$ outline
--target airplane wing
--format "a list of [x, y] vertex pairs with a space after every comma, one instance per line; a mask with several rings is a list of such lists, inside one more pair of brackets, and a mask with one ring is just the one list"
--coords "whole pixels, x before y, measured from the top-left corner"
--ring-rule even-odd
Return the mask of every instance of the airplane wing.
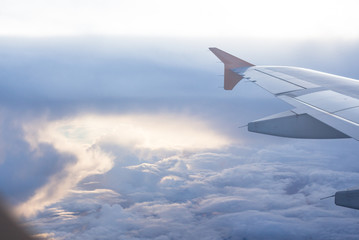
[[357, 80], [301, 68], [293, 67], [267, 66], [256, 66], [227, 53], [217, 48], [209, 48], [225, 65], [224, 81], [224, 87], [227, 91], [233, 89], [236, 84], [243, 79], [254, 83], [266, 90], [275, 96], [293, 106], [293, 109], [248, 123], [248, 131], [278, 136], [296, 138], [321, 139], [344, 138], [353, 138], [359, 141], [359, 81]]
[[[359, 81], [357, 80], [306, 69], [294, 67], [266, 66], [257, 66], [240, 59], [217, 48], [209, 48], [225, 65], [224, 75], [224, 89], [228, 90], [232, 90], [237, 83], [243, 79], [254, 83], [266, 90], [275, 96], [293, 106], [291, 110], [253, 121], [248, 124], [248, 131], [278, 136], [296, 138], [321, 139], [348, 138], [353, 138], [359, 141]], [[336, 205], [355, 209], [359, 209], [359, 189], [354, 190], [338, 191], [334, 195]]]

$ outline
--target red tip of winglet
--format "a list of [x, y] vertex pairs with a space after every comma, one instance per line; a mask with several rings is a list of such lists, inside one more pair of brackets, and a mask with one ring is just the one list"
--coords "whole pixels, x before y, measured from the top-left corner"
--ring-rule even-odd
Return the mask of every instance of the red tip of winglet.
[[232, 55], [217, 48], [209, 48], [209, 50], [215, 54], [224, 64], [225, 65], [224, 78], [224, 89], [227, 90], [232, 90], [235, 86], [243, 77], [239, 75], [231, 70], [232, 69], [243, 67], [249, 67], [254, 66], [254, 65], [236, 57]]
[[242, 67], [247, 67], [254, 66], [254, 65], [241, 59], [234, 56], [217, 48], [209, 48], [210, 51], [214, 54], [224, 63], [226, 68], [229, 69], [237, 68]]

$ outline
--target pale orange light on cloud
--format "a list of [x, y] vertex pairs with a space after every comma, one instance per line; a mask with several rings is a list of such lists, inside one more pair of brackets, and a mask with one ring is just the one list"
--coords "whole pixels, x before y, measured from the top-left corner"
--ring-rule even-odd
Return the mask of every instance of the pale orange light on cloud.
[[210, 149], [220, 149], [232, 143], [231, 139], [216, 132], [204, 120], [188, 117], [162, 114], [152, 115], [128, 115], [86, 115], [73, 118], [49, 122], [42, 120], [26, 124], [24, 128], [27, 140], [35, 151], [41, 154], [41, 143], [51, 144], [60, 154], [70, 154], [76, 158], [75, 162], [67, 165], [65, 169], [53, 176], [48, 183], [36, 190], [33, 196], [25, 202], [19, 205], [16, 210], [19, 215], [32, 216], [46, 207], [60, 200], [73, 190], [77, 183], [90, 175], [103, 174], [110, 170], [114, 164], [114, 155], [101, 149], [101, 145], [111, 144], [134, 150], [146, 150], [161, 155], [161, 152], [172, 152], [176, 154], [186, 151], [194, 151]]

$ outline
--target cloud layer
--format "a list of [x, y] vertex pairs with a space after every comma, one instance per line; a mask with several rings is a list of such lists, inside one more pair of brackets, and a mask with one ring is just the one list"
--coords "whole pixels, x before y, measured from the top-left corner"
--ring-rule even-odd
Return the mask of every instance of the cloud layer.
[[[313, 164], [313, 148], [308, 145], [298, 148], [296, 153], [289, 155], [282, 152], [282, 148], [293, 149], [293, 142], [283, 146], [275, 144], [261, 151], [271, 150], [272, 155], [265, 160], [261, 158], [261, 153], [255, 148], [248, 150], [241, 147], [232, 147], [231, 151], [210, 150], [183, 153], [173, 152], [162, 158], [163, 151], [151, 151], [151, 158], [138, 152], [116, 158], [112, 169], [103, 175], [90, 177], [84, 180], [60, 202], [48, 206], [34, 221], [42, 232], [51, 233], [59, 239], [91, 239], [95, 238], [112, 239], [264, 239], [270, 238], [281, 239], [355, 239], [358, 233], [356, 226], [357, 211], [340, 208], [334, 205], [332, 200], [319, 200], [344, 185], [353, 184], [359, 176], [357, 172], [335, 170], [319, 159]], [[330, 156], [321, 151], [316, 151], [324, 157], [330, 157], [337, 161], [337, 156]]]

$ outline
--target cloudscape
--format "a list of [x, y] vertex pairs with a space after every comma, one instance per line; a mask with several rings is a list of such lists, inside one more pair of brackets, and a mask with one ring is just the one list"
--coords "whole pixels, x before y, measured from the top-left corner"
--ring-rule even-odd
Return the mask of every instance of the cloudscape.
[[[352, 30], [357, 17], [354, 1], [319, 1], [314, 4], [304, 1], [295, 8], [284, 1], [277, 0], [270, 4], [260, 1], [240, 4], [236, 1], [188, 2], [170, 4], [161, 0], [149, 4], [142, 1], [109, 1], [105, 4], [95, 1], [35, 1], [31, 4], [21, 0], [5, 3], [0, 19], [8, 23], [0, 31], [0, 193], [16, 217], [39, 239], [242, 239], [358, 239], [358, 211], [336, 206], [332, 198], [320, 200], [338, 191], [358, 187], [359, 167], [357, 160], [359, 143], [353, 139], [327, 140], [290, 139], [249, 133], [245, 127], [248, 122], [292, 108], [249, 82], [242, 81], [231, 91], [223, 91], [223, 66], [207, 48], [216, 46], [257, 65], [290, 65], [308, 68], [359, 79], [358, 27]], [[298, 12], [306, 12], [306, 18], [299, 18]], [[278, 16], [287, 17], [286, 23]]]
[[[112, 46], [119, 51], [109, 54], [101, 43], [92, 43], [95, 50], [83, 50], [75, 43], [83, 39], [72, 39], [71, 44], [63, 42], [40, 47], [41, 41], [19, 46], [21, 50], [13, 48], [13, 43], [3, 43], [2, 52], [10, 61], [2, 62], [1, 129], [1, 191], [16, 213], [39, 237], [63, 239], [265, 239], [269, 237], [277, 239], [355, 239], [358, 233], [356, 226], [357, 211], [335, 206], [332, 199], [319, 200], [337, 191], [357, 186], [358, 168], [356, 162], [357, 142], [353, 140], [301, 140], [272, 137], [253, 134], [239, 127], [249, 121], [289, 107], [249, 83], [241, 82], [233, 92], [226, 92], [218, 86], [222, 84], [221, 67], [208, 51], [203, 49], [189, 53], [172, 51], [171, 56], [165, 51], [161, 52], [155, 44], [148, 44], [153, 50], [135, 58], [128, 57], [130, 49], [121, 50], [121, 44]], [[194, 54], [193, 58], [188, 61], [188, 54]]]

